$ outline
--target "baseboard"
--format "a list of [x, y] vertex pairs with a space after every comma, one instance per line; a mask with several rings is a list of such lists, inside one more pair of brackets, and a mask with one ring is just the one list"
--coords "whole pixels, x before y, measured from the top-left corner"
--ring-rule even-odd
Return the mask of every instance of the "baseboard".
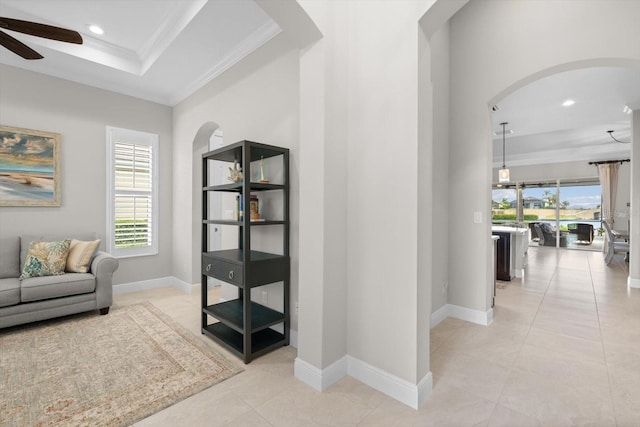
[[447, 303], [440, 308], [431, 314], [431, 323], [430, 327], [432, 328], [436, 326], [448, 317], [448, 313], [449, 309]]
[[318, 391], [323, 391], [347, 375], [351, 376], [361, 382], [401, 402], [414, 409], [418, 409], [427, 399], [431, 394], [433, 386], [433, 378], [430, 372], [416, 385], [351, 356], [346, 355], [326, 368], [322, 370], [297, 357], [294, 364], [294, 374], [296, 378]]
[[186, 293], [191, 294], [194, 286], [187, 283], [173, 276], [169, 276], [167, 277], [159, 278], [141, 281], [113, 285], [113, 289], [112, 291], [114, 295], [140, 291], [170, 286], [175, 287]]
[[629, 276], [628, 277], [627, 283], [629, 287], [634, 288], [640, 288], [640, 279], [636, 278], [631, 278], [633, 277]]
[[322, 370], [297, 357], [294, 363], [294, 376], [301, 381], [318, 391], [323, 391], [345, 376], [347, 375], [347, 356], [344, 356], [326, 368]]
[[[438, 318], [440, 318], [439, 323], [447, 317], [451, 317], [486, 326], [492, 323], [493, 319], [493, 310], [492, 308], [485, 312], [451, 304], [448, 304], [432, 314], [432, 328], [434, 325], [434, 317], [437, 313]], [[446, 314], [443, 315], [442, 311], [445, 311], [446, 307]]]
[[190, 284], [177, 278], [173, 276], [169, 276], [171, 286], [175, 287], [179, 289], [188, 294], [192, 294], [194, 287], [198, 286], [198, 284]]
[[418, 409], [425, 402], [432, 392], [433, 382], [431, 371], [416, 385], [389, 373], [350, 356], [346, 356], [347, 360], [347, 373], [356, 379], [414, 409]]

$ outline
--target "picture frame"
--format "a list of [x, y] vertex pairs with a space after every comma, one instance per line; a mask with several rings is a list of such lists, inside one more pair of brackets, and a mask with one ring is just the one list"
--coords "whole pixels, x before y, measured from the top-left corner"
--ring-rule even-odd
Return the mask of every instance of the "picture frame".
[[46, 206], [59, 207], [61, 203], [60, 137], [58, 133], [27, 129], [0, 125], [0, 206]]

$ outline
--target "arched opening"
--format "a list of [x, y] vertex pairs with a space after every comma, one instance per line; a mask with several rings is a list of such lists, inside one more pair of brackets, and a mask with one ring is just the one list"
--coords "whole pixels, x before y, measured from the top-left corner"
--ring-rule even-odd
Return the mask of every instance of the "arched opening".
[[201, 241], [199, 237], [201, 233], [202, 193], [202, 154], [216, 147], [222, 146], [222, 131], [220, 127], [216, 122], [209, 121], [200, 126], [194, 138], [192, 146], [192, 168], [193, 172], [192, 177], [192, 225], [191, 234], [192, 238], [191, 245], [191, 264], [190, 268], [193, 283], [200, 283], [200, 277]]
[[[591, 179], [599, 185], [597, 169], [588, 162], [630, 158], [632, 143], [620, 144], [609, 138], [607, 129], [615, 129], [625, 142], [631, 142], [632, 109], [637, 109], [640, 96], [640, 61], [620, 58], [596, 58], [561, 64], [541, 70], [519, 80], [500, 91], [487, 102], [487, 112], [493, 133], [489, 135], [487, 145], [492, 163], [490, 184], [495, 188], [497, 181], [496, 141], [504, 137], [499, 131], [499, 123], [508, 122], [513, 146], [510, 159], [507, 147], [506, 166], [511, 169], [510, 186], [516, 196], [512, 203], [525, 204], [522, 191], [537, 181], [539, 188], [548, 185], [554, 192], [555, 206], [539, 206], [553, 209], [553, 245], [539, 244], [563, 248], [571, 246], [572, 232], [578, 233], [575, 222], [571, 216], [570, 183], [584, 183]], [[629, 206], [633, 196], [631, 166], [627, 162], [620, 170], [615, 217], [618, 229], [629, 235], [633, 219]], [[527, 93], [535, 95], [530, 99], [556, 96], [555, 104], [545, 107], [540, 101], [536, 107], [539, 111], [529, 113], [529, 123], [524, 120], [521, 113], [528, 108], [522, 105]], [[527, 211], [526, 207], [520, 211], [530, 218], [517, 215], [514, 225], [533, 230], [529, 225], [536, 209]], [[579, 83], [562, 86], [559, 81], [584, 79], [583, 93], [578, 93]], [[549, 141], [546, 153], [541, 147], [527, 148], [525, 144], [534, 144], [537, 140], [540, 146]], [[596, 233], [603, 227], [594, 225], [603, 219], [598, 215], [591, 218]], [[621, 267], [629, 271], [638, 260], [631, 257], [628, 264]], [[568, 85], [575, 92], [569, 96], [563, 89]], [[492, 211], [495, 204], [501, 201], [491, 197]], [[573, 211], [587, 208], [576, 205]], [[610, 77], [597, 82], [601, 75]], [[516, 97], [520, 106], [514, 109]], [[533, 86], [539, 91], [537, 95], [532, 91]], [[530, 248], [537, 248], [537, 244], [530, 243]], [[558, 91], [549, 90], [554, 84]], [[559, 146], [551, 148], [551, 141]], [[565, 126], [563, 130], [559, 125], [560, 121]], [[504, 162], [502, 152], [499, 159]], [[601, 110], [593, 109], [596, 104]], [[574, 101], [579, 108], [574, 109]], [[594, 100], [594, 94], [600, 97]]]

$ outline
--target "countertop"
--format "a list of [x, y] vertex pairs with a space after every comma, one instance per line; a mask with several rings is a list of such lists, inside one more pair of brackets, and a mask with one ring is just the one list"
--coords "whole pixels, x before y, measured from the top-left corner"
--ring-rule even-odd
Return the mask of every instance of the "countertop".
[[492, 232], [499, 232], [517, 234], [525, 234], [528, 230], [528, 228], [523, 228], [504, 226], [496, 225], [492, 225]]

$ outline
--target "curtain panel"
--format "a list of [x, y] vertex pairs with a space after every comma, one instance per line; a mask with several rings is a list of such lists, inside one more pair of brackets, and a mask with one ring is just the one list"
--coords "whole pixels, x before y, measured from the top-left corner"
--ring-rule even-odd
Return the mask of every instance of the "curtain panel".
[[605, 164], [598, 164], [599, 179], [601, 184], [603, 205], [602, 206], [602, 216], [604, 221], [611, 225], [614, 223], [614, 214], [617, 190], [619, 163], [607, 163]]

